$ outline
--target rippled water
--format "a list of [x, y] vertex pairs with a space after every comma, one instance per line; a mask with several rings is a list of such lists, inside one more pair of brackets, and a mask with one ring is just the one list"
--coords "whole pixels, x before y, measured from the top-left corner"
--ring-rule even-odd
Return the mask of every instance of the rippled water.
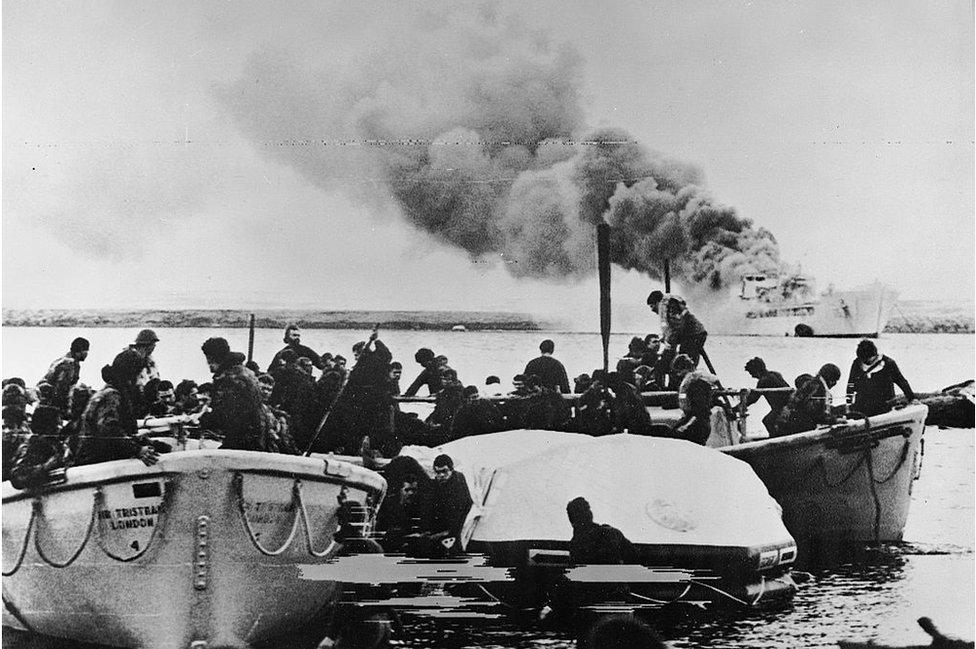
[[[930, 639], [916, 624], [917, 617], [930, 616], [943, 632], [972, 640], [976, 635], [974, 628], [974, 430], [930, 430], [926, 431], [923, 473], [915, 486], [904, 543], [860, 550], [829, 565], [806, 566], [811, 575], [788, 608], [772, 611], [661, 615], [651, 619], [673, 647], [835, 647], [839, 639], [927, 645]], [[425, 345], [447, 355], [465, 382], [481, 385], [489, 373], [508, 380], [535, 354], [539, 340], [550, 336], [571, 375], [593, 369], [600, 361], [599, 336], [590, 334], [396, 332], [383, 332], [383, 338], [404, 364], [406, 381], [413, 377], [412, 352]], [[758, 354], [789, 379], [802, 372], [813, 372], [824, 362], [836, 362], [847, 374], [856, 341], [844, 340], [715, 337], [706, 346], [725, 383], [736, 388], [752, 384], [742, 368], [747, 359]], [[574, 647], [574, 631], [545, 629], [508, 620], [447, 620], [409, 617], [394, 643], [401, 647], [554, 648]], [[2, 376], [19, 375], [36, 382], [50, 361], [65, 350], [72, 337], [83, 334], [92, 341], [92, 355], [82, 379], [97, 385], [98, 368], [135, 336], [135, 329], [44, 329], [4, 327]], [[896, 359], [916, 391], [931, 391], [974, 376], [974, 336], [930, 335], [889, 335], [877, 342], [882, 351]], [[245, 350], [247, 335], [245, 330], [159, 329], [162, 340], [155, 356], [165, 378], [207, 378], [199, 343], [211, 335], [226, 335], [236, 349]], [[304, 342], [316, 349], [345, 352], [365, 331], [305, 331]], [[264, 364], [280, 346], [280, 331], [258, 330], [255, 347], [256, 358]], [[623, 355], [629, 335], [614, 335], [610, 356]]]

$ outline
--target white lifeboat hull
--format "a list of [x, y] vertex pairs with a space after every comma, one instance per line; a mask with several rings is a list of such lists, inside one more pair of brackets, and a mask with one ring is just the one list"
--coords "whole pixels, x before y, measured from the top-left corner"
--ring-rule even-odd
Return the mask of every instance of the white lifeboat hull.
[[44, 635], [115, 646], [173, 649], [195, 646], [244, 647], [294, 632], [336, 601], [341, 587], [336, 580], [302, 580], [297, 564], [328, 564], [342, 548], [334, 541], [340, 498], [358, 501], [372, 513], [382, 499], [386, 483], [373, 471], [330, 460], [240, 451], [204, 450], [166, 454], [151, 468], [134, 459], [68, 469], [67, 482], [35, 491], [18, 491], [3, 483], [3, 576], [4, 624]]

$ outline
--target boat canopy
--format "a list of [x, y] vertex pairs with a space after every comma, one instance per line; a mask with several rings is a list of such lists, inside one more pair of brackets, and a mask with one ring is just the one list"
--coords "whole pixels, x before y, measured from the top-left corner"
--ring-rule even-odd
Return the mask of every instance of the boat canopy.
[[660, 544], [756, 547], [793, 542], [782, 522], [780, 509], [749, 465], [716, 451], [686, 441], [623, 434], [599, 437], [549, 431], [519, 430], [462, 439], [435, 449], [412, 447], [404, 450], [428, 467], [438, 453], [447, 453], [454, 461], [455, 469], [464, 473], [475, 504], [465, 527], [465, 540], [500, 542], [517, 540], [566, 541], [573, 535], [566, 513], [566, 504], [579, 495], [589, 500], [596, 522], [614, 525], [636, 544]]

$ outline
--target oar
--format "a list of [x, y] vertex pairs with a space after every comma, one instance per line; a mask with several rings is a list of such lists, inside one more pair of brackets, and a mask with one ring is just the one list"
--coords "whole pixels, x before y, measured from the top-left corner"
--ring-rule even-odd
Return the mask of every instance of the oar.
[[249, 318], [249, 330], [248, 343], [247, 362], [250, 363], [253, 359], [253, 353], [255, 329], [255, 315], [252, 313]]
[[[332, 404], [323, 416], [314, 434], [302, 455], [306, 457], [310, 456], [311, 450], [324, 427], [331, 413], [335, 408], [343, 394], [345, 389], [348, 384], [348, 379], [340, 388]], [[372, 334], [363, 349], [361, 354], [366, 352], [378, 334], [379, 323], [374, 326]]]
[[597, 227], [597, 240], [598, 268], [600, 291], [600, 326], [603, 356], [603, 368], [606, 373], [609, 368], [609, 343], [611, 324], [610, 277], [610, 259], [609, 248], [610, 226], [602, 221]]

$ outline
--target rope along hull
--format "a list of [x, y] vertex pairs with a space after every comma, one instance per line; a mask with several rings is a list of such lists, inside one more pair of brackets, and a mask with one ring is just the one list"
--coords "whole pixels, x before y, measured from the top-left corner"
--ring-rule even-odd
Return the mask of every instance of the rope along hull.
[[785, 526], [798, 542], [892, 542], [901, 540], [908, 515], [912, 486], [921, 469], [922, 443], [927, 406], [912, 406], [871, 418], [866, 424], [860, 419], [848, 424], [720, 449], [750, 464], [782, 507]]
[[3, 573], [4, 623], [42, 634], [107, 645], [156, 649], [196, 646], [243, 647], [290, 633], [323, 617], [339, 594], [340, 584], [334, 580], [301, 580], [297, 564], [327, 564], [342, 548], [334, 541], [340, 499], [356, 501], [374, 512], [386, 485], [374, 472], [333, 461], [239, 451], [209, 450], [168, 454], [152, 467], [128, 460], [68, 469], [67, 482], [39, 492], [19, 492], [3, 484]]

